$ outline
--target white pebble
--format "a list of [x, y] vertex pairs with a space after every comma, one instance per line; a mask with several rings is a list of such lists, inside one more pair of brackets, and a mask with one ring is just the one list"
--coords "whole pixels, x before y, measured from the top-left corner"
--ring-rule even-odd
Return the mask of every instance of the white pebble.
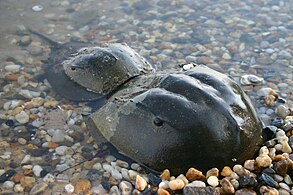
[[28, 122], [29, 122], [29, 116], [25, 111], [21, 111], [19, 114], [15, 115], [15, 117], [16, 121], [22, 124], [24, 124]]
[[219, 181], [217, 177], [215, 176], [211, 176], [207, 179], [207, 183], [213, 187], [215, 187], [219, 185]]
[[29, 99], [33, 98], [33, 97], [30, 91], [25, 89], [21, 89], [23, 90], [20, 90], [19, 94], [24, 97]]
[[205, 183], [201, 181], [196, 180], [191, 183], [186, 186], [199, 187], [206, 187], [206, 184]]
[[131, 180], [128, 173], [128, 169], [124, 168], [122, 168], [121, 171], [122, 176], [125, 180], [130, 181]]
[[9, 72], [14, 72], [15, 73], [20, 71], [21, 66], [16, 64], [11, 64], [13, 65], [7, 65], [5, 66], [5, 70]]
[[67, 186], [66, 184], [64, 188], [66, 193], [73, 193], [75, 188], [74, 187], [72, 184], [67, 184]]
[[42, 5], [34, 5], [32, 8], [33, 11], [38, 12], [42, 11], [44, 8]]
[[12, 181], [5, 181], [3, 184], [3, 188], [8, 189], [12, 189], [14, 187], [15, 183]]
[[24, 190], [24, 188], [20, 185], [22, 184], [16, 184], [14, 187], [14, 192], [18, 193], [22, 193]]
[[160, 181], [159, 188], [165, 189], [168, 189], [169, 187], [169, 181], [165, 180], [161, 182]]
[[43, 169], [41, 166], [37, 165], [36, 164], [33, 168], [33, 171], [36, 177], [40, 177], [40, 174]]

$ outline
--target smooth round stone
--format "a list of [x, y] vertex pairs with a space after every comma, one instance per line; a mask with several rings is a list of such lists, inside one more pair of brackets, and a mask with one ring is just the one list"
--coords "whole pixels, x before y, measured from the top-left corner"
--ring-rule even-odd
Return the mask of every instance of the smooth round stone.
[[194, 181], [189, 184], [185, 186], [191, 186], [201, 188], [206, 187], [206, 184], [202, 181]]
[[25, 111], [21, 111], [19, 114], [15, 115], [15, 117], [16, 121], [20, 123], [20, 124], [24, 124], [29, 122], [29, 116]]
[[68, 184], [66, 185], [65, 185], [64, 189], [66, 193], [69, 193], [70, 194], [74, 192], [74, 186], [72, 184]]
[[281, 105], [277, 107], [275, 111], [276, 115], [284, 119], [285, 117], [286, 119], [286, 115], [287, 117], [290, 113], [289, 109], [285, 106], [283, 105]]
[[53, 134], [52, 138], [52, 142], [58, 143], [66, 141], [65, 140], [65, 135], [63, 131], [58, 129], [56, 129]]
[[219, 181], [217, 177], [215, 176], [211, 176], [207, 179], [207, 183], [213, 187], [215, 187], [219, 185]]
[[42, 183], [36, 183], [38, 184], [34, 185], [30, 192], [31, 195], [36, 195], [44, 193], [48, 187], [48, 184], [44, 182], [40, 182]]
[[112, 169], [111, 172], [112, 177], [116, 179], [117, 180], [121, 180], [122, 178], [122, 174], [117, 170], [116, 169]]
[[16, 184], [14, 187], [14, 192], [18, 193], [22, 193], [24, 191], [24, 187], [21, 186], [21, 184]]
[[56, 148], [55, 149], [56, 154], [61, 155], [61, 156], [64, 155], [68, 147], [66, 146], [59, 146]]
[[[146, 180], [142, 177], [139, 175], [138, 176], [137, 174], [135, 183], [136, 189], [137, 189], [141, 191], [143, 191], [147, 186], [148, 185]], [[183, 183], [183, 182], [181, 179], [180, 181]]]
[[243, 189], [237, 190], [235, 193], [235, 195], [256, 195], [258, 194], [254, 191], [250, 189], [244, 188]]
[[225, 179], [222, 179], [220, 183], [221, 183], [221, 185], [225, 192], [232, 194], [236, 192], [235, 191], [234, 187], [227, 178], [223, 178]]
[[120, 181], [119, 188], [120, 190], [122, 195], [131, 195], [133, 188], [131, 183], [126, 181], [122, 181], [121, 183]]
[[40, 165], [35, 165], [33, 168], [34, 175], [37, 177], [40, 177], [40, 174], [43, 169]]
[[183, 189], [185, 185], [183, 181], [184, 180], [178, 179], [176, 179], [169, 182], [169, 188], [172, 190], [179, 190]]
[[279, 186], [289, 192], [290, 192], [290, 187], [285, 183], [281, 183], [283, 182], [279, 183]]
[[108, 193], [106, 189], [104, 189], [104, 187], [100, 184], [97, 186], [93, 186], [91, 190], [91, 193], [96, 194], [107, 194]]
[[8, 72], [12, 72], [15, 73], [20, 71], [21, 65], [13, 64], [9, 65], [7, 65], [3, 68]]
[[3, 188], [8, 189], [13, 189], [13, 188], [15, 184], [13, 181], [6, 181], [2, 184], [3, 186]]

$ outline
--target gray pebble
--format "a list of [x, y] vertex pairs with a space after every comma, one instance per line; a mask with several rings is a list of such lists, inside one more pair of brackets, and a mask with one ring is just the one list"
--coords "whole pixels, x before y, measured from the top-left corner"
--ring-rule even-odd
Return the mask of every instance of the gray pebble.
[[122, 195], [131, 195], [133, 188], [131, 183], [126, 181], [122, 181], [119, 185], [119, 189], [120, 189]]
[[120, 174], [118, 170], [114, 169], [112, 169], [111, 172], [112, 177], [116, 179], [117, 180], [121, 180], [122, 179], [122, 175], [121, 172]]
[[117, 186], [112, 186], [109, 192], [109, 194], [114, 195], [121, 195], [121, 194]]
[[8, 72], [15, 72], [13, 73], [18, 72], [20, 71], [21, 65], [13, 64], [9, 65], [6, 65], [4, 69]]
[[68, 147], [66, 146], [58, 146], [55, 150], [56, 154], [61, 155], [61, 156], [64, 155]]
[[13, 189], [13, 188], [15, 184], [13, 181], [6, 181], [2, 184], [4, 189]]
[[40, 174], [43, 169], [40, 165], [34, 165], [33, 170], [34, 173], [36, 177], [40, 177]]
[[280, 184], [279, 182], [279, 186], [289, 192], [290, 192], [290, 187], [285, 183], [281, 182]]
[[56, 130], [55, 130], [52, 137], [52, 141], [56, 143], [64, 142], [65, 140], [65, 135], [63, 131], [58, 129]]

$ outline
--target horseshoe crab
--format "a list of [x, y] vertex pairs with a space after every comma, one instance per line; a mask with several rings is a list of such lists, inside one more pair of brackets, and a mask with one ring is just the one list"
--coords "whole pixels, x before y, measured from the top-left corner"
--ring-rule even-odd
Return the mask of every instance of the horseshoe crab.
[[[189, 71], [168, 70], [155, 72], [155, 67], [151, 65], [142, 57], [125, 44], [110, 44], [105, 47], [89, 47], [80, 50], [61, 65], [59, 63], [47, 71], [48, 77], [54, 78], [58, 81], [50, 81], [55, 90], [69, 99], [78, 100], [91, 100], [103, 96], [108, 96], [107, 100], [103, 106], [88, 117], [86, 122], [97, 143], [109, 142], [122, 153], [154, 170], [159, 171], [168, 168], [175, 174], [184, 172], [191, 167], [196, 167], [204, 171], [215, 166], [221, 167], [235, 163], [241, 163], [246, 159], [251, 158], [259, 148], [262, 143], [262, 131], [261, 124], [249, 99], [235, 82], [225, 75], [204, 66], [197, 66]], [[63, 93], [64, 88], [56, 85], [61, 81], [65, 81], [73, 90], [69, 93]]]

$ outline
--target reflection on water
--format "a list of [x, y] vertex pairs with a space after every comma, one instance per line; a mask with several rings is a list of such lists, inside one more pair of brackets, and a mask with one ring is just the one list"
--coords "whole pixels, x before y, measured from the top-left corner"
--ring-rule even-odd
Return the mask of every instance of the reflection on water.
[[[1, 123], [7, 115], [6, 111], [15, 107], [7, 105], [8, 100], [20, 98], [25, 101], [29, 101], [34, 97], [45, 97], [53, 101], [54, 93], [47, 88], [46, 82], [38, 83], [35, 78], [41, 78], [43, 71], [43, 62], [50, 52], [50, 45], [40, 38], [29, 33], [26, 29], [28, 27], [45, 35], [58, 42], [67, 42], [73, 40], [88, 42], [99, 45], [109, 42], [125, 42], [160, 69], [174, 68], [181, 64], [192, 62], [198, 64], [203, 64], [230, 75], [236, 80], [245, 75], [254, 75], [262, 81], [258, 86], [243, 86], [258, 109], [258, 113], [269, 122], [275, 115], [275, 108], [286, 101], [286, 105], [292, 104], [293, 98], [293, 60], [292, 55], [293, 43], [293, 3], [289, 0], [228, 0], [224, 1], [212, 0], [199, 1], [187, 0], [170, 0], [166, 1], [154, 0], [147, 1], [141, 0], [63, 0], [41, 1], [29, 0], [7, 0], [0, 2], [0, 95], [0, 106], [6, 109], [5, 113], [1, 113]], [[263, 94], [267, 92], [265, 88], [271, 88], [278, 94], [279, 102], [269, 105], [270, 101], [264, 104]], [[21, 66], [7, 67], [10, 64], [16, 64]], [[38, 117], [34, 115], [29, 117]]]

